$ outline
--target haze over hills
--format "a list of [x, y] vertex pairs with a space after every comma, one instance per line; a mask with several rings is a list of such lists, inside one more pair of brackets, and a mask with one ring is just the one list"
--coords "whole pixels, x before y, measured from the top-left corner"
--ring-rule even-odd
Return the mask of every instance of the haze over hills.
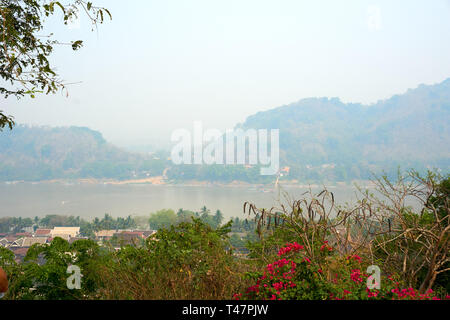
[[[239, 128], [280, 129], [280, 163], [291, 167], [290, 178], [305, 181], [344, 181], [370, 178], [372, 173], [379, 173], [383, 170], [389, 173], [395, 172], [400, 165], [402, 169], [413, 168], [420, 170], [436, 167], [448, 172], [450, 168], [450, 78], [441, 83], [433, 85], [422, 85], [403, 94], [369, 105], [342, 102], [337, 98], [310, 98], [250, 116]], [[99, 132], [80, 127], [55, 128], [18, 125], [13, 130], [0, 133], [0, 180], [43, 180], [63, 178], [105, 178], [128, 179], [149, 175], [153, 176], [162, 174], [163, 170], [170, 167], [167, 173], [170, 179], [185, 180], [191, 179], [228, 182], [234, 180], [253, 182], [262, 181], [256, 168], [246, 169], [242, 166], [196, 166], [192, 165], [174, 166], [165, 155], [160, 157], [128, 152], [107, 143]]]
[[337, 98], [314, 98], [304, 99], [294, 103], [250, 116], [243, 124], [238, 126], [242, 128], [280, 128], [280, 144], [281, 162], [299, 168], [327, 165], [334, 165], [334, 171], [346, 171], [347, 175], [352, 171], [359, 171], [364, 177], [369, 172], [361, 173], [369, 168], [374, 172], [378, 169], [393, 170], [399, 165], [403, 168], [414, 167], [420, 169], [428, 167], [437, 167], [448, 170], [450, 166], [450, 78], [436, 85], [422, 85], [403, 94], [395, 96], [372, 105], [348, 104], [343, 103]]
[[124, 179], [134, 177], [137, 172], [150, 172], [154, 175], [161, 174], [164, 166], [158, 159], [140, 154], [127, 152], [106, 142], [101, 133], [84, 127], [60, 127], [54, 128], [48, 127], [17, 125], [12, 131], [6, 130], [0, 133], [0, 180], [6, 181], [13, 180], [44, 180], [66, 178], [113, 178]]

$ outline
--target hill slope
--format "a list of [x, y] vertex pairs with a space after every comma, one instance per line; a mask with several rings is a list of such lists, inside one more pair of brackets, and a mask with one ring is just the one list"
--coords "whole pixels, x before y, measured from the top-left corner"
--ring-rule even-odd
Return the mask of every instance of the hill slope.
[[165, 164], [141, 155], [126, 152], [106, 142], [100, 133], [91, 129], [82, 127], [57, 128], [41, 127], [34, 127], [18, 125], [11, 131], [4, 130], [0, 135], [0, 181], [23, 180], [43, 180], [65, 178], [113, 178], [122, 179], [131, 178], [143, 171], [148, 171], [155, 175], [161, 174]]
[[357, 178], [368, 178], [370, 171], [393, 170], [399, 165], [403, 168], [414, 167], [421, 169], [428, 167], [439, 167], [448, 171], [450, 167], [450, 78], [441, 83], [434, 85], [421, 85], [417, 88], [372, 105], [350, 104], [343, 103], [337, 98], [314, 98], [304, 99], [294, 103], [250, 116], [239, 128], [280, 128], [280, 144], [281, 162], [294, 167], [294, 174], [306, 171], [316, 172], [313, 176], [324, 174], [312, 168], [334, 167], [329, 176], [336, 179]]
[[[402, 169], [415, 168], [422, 171], [428, 168], [437, 167], [448, 173], [450, 169], [450, 79], [435, 85], [422, 85], [403, 94], [369, 105], [343, 103], [337, 98], [311, 98], [250, 116], [244, 123], [237, 126], [243, 128], [280, 129], [280, 164], [291, 166], [290, 177], [306, 181], [342, 181], [371, 178], [372, 172], [379, 173], [383, 170], [390, 174], [395, 173], [399, 164]], [[11, 131], [3, 131], [0, 135], [0, 181], [23, 180], [42, 180], [66, 178], [105, 178], [130, 179], [161, 175], [165, 168], [171, 167], [167, 174], [170, 179], [183, 180], [233, 181], [262, 182], [258, 168], [247, 169], [243, 166], [174, 166], [171, 162], [124, 151], [106, 142], [100, 133], [87, 128], [76, 127], [62, 128], [34, 127], [18, 125]], [[265, 177], [269, 180], [275, 177]]]

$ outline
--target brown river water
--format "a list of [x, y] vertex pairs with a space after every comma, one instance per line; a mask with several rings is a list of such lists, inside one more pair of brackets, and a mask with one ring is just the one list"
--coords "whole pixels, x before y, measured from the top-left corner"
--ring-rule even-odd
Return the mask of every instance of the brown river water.
[[[25, 217], [43, 216], [47, 214], [72, 215], [88, 219], [102, 217], [106, 212], [115, 217], [133, 215], [147, 215], [161, 209], [172, 209], [176, 211], [180, 208], [196, 211], [205, 206], [214, 212], [219, 208], [226, 218], [235, 217], [244, 217], [243, 210], [243, 204], [247, 201], [254, 203], [259, 208], [269, 208], [286, 202], [284, 196], [280, 195], [279, 188], [251, 186], [196, 186], [174, 185], [153, 185], [149, 184], [137, 185], [72, 184], [64, 183], [20, 183], [12, 184], [0, 183], [0, 217], [12, 216]], [[351, 186], [341, 186], [337, 187], [328, 187], [335, 195], [337, 203], [342, 203], [354, 200], [356, 189]], [[309, 189], [305, 187], [281, 187], [292, 198], [298, 199]], [[316, 193], [320, 192], [323, 188], [316, 187], [311, 190]]]

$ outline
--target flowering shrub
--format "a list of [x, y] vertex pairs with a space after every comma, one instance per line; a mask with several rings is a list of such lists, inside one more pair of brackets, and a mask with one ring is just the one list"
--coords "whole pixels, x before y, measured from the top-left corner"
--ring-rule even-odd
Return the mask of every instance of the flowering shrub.
[[278, 255], [281, 256], [285, 255], [292, 251], [293, 252], [297, 252], [304, 249], [304, 247], [303, 246], [298, 244], [299, 243], [293, 242], [295, 243], [289, 243], [284, 247], [279, 250]]
[[252, 286], [248, 287], [244, 293], [235, 294], [233, 298], [237, 300], [243, 299], [282, 300], [292, 299], [297, 300], [323, 300], [327, 299], [336, 300], [351, 299], [349, 300], [386, 299], [402, 300], [406, 299], [437, 300], [432, 290], [424, 294], [419, 294], [414, 288], [401, 289], [399, 281], [392, 276], [381, 278], [382, 286], [378, 289], [367, 289], [367, 282], [370, 275], [363, 272], [367, 267], [362, 258], [356, 254], [344, 258], [337, 255], [333, 255], [334, 251], [326, 240], [320, 247], [319, 254], [313, 259], [307, 255], [303, 245], [296, 243], [288, 243], [278, 251], [279, 260], [267, 265], [263, 272], [248, 275], [257, 282]]
[[312, 263], [312, 259], [306, 255], [304, 247], [296, 242], [292, 243], [288, 243], [277, 252], [280, 259], [266, 266], [263, 274], [253, 274], [252, 277], [256, 279], [256, 284], [248, 288], [244, 294], [238, 294], [234, 295], [234, 299], [258, 299], [271, 300], [294, 299], [322, 299], [326, 298], [328, 293], [327, 286], [322, 270], [317, 265]]

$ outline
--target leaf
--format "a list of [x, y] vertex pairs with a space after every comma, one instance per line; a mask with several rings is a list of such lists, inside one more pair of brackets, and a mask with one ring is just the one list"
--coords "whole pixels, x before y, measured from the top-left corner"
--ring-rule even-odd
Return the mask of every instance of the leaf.
[[109, 10], [105, 8], [104, 7], [104, 11], [106, 11], [112, 21], [112, 16]]
[[75, 50], [76, 50], [82, 47], [83, 42], [82, 40], [78, 40], [72, 43], [72, 49]]
[[55, 1], [55, 2], [50, 3], [50, 5], [52, 9], [51, 11], [53, 12], [53, 8], [54, 4], [58, 5], [61, 9], [64, 14], [66, 12], [64, 7], [59, 1]]

